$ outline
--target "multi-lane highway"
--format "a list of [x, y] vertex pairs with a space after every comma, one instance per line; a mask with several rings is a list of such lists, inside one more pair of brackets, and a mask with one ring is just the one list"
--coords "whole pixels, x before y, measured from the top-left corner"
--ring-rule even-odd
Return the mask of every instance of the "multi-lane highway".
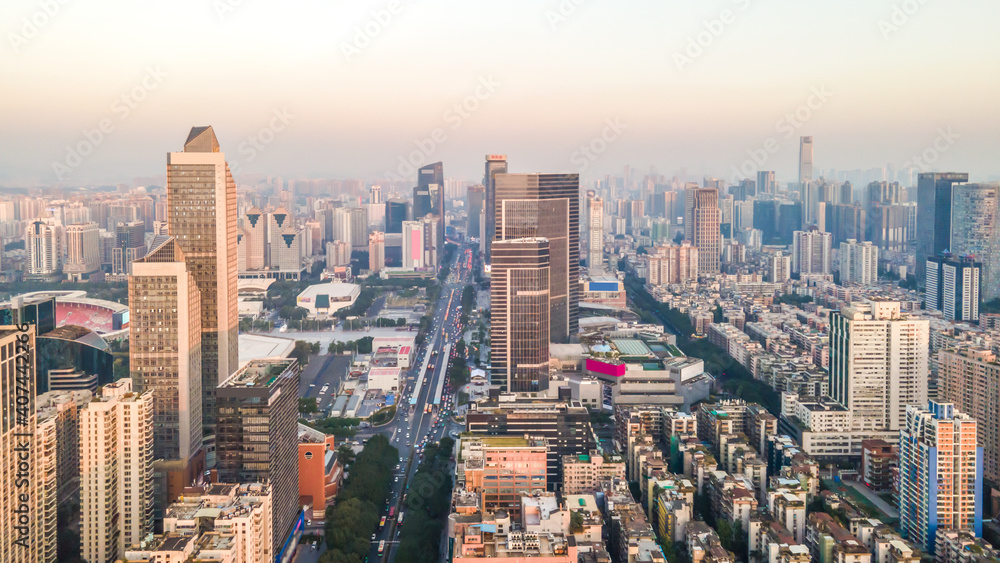
[[[449, 360], [448, 355], [461, 335], [460, 312], [462, 292], [470, 277], [468, 252], [460, 248], [451, 274], [443, 283], [440, 297], [434, 311], [433, 322], [428, 337], [429, 342], [420, 343], [414, 368], [408, 373], [404, 391], [399, 399], [396, 418], [390, 424], [373, 430], [389, 437], [391, 442], [400, 452], [400, 464], [396, 472], [389, 501], [384, 510], [387, 520], [385, 527], [379, 530], [373, 539], [369, 561], [394, 560], [401, 527], [405, 526], [406, 508], [404, 501], [409, 481], [415, 473], [421, 459], [423, 446], [461, 429], [459, 425], [452, 423], [447, 413], [453, 409], [454, 390], [445, 382]], [[378, 550], [381, 540], [386, 542], [383, 553], [379, 555]], [[435, 406], [435, 398], [441, 403]], [[398, 518], [402, 513], [401, 525]], [[387, 518], [391, 511], [393, 518]]]

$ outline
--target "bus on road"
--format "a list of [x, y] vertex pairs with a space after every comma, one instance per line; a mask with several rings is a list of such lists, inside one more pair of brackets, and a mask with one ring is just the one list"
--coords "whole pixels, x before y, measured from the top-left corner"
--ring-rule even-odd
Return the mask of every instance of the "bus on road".
[[387, 520], [386, 516], [382, 516], [379, 525], [379, 529], [381, 530], [385, 525]]
[[379, 544], [378, 550], [378, 554], [381, 555], [384, 553], [385, 547], [385, 540], [381, 540]]
[[398, 518], [397, 525], [397, 526], [401, 526], [403, 522], [404, 513], [401, 511]]
[[395, 512], [395, 508], [394, 506], [390, 508], [389, 515], [388, 513], [389, 518], [392, 518], [394, 516]]

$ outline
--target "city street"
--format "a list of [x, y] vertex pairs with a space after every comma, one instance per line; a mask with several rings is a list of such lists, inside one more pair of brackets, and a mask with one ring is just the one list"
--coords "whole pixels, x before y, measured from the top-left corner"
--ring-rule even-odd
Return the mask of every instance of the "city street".
[[[413, 368], [403, 374], [402, 393], [398, 396], [396, 417], [384, 426], [361, 429], [353, 439], [362, 443], [377, 433], [385, 435], [399, 451], [400, 457], [388, 502], [383, 511], [387, 519], [386, 525], [376, 533], [368, 560], [394, 560], [402, 526], [405, 522], [406, 509], [404, 499], [410, 481], [419, 466], [423, 444], [437, 441], [449, 434], [456, 435], [465, 428], [440, 412], [453, 409], [454, 396], [444, 388], [449, 362], [444, 356], [462, 336], [460, 323], [462, 291], [472, 275], [466, 263], [467, 256], [461, 249], [456, 253], [463, 261], [443, 283], [439, 300], [436, 305], [427, 343], [417, 343], [418, 348]], [[312, 356], [310, 363], [303, 372], [299, 394], [304, 397], [317, 397], [320, 410], [328, 408], [350, 365], [350, 356], [320, 355]], [[392, 328], [374, 329], [363, 331], [287, 332], [274, 335], [313, 342], [319, 341], [324, 352], [331, 340], [354, 340], [367, 336], [393, 336], [401, 333]], [[316, 563], [321, 552], [304, 547], [295, 560], [302, 563]], [[386, 542], [381, 557], [377, 550], [382, 540]], [[320, 394], [324, 386], [328, 386], [327, 393]], [[425, 412], [427, 405], [431, 405], [431, 412]], [[411, 406], [410, 399], [414, 395], [416, 399]]]

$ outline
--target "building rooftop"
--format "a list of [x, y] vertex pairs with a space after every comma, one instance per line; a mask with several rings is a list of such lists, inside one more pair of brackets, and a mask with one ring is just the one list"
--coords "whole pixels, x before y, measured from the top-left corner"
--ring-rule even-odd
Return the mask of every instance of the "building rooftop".
[[266, 359], [252, 361], [238, 369], [235, 373], [218, 386], [222, 388], [261, 387], [270, 387], [277, 379], [294, 370], [297, 363], [295, 359]]

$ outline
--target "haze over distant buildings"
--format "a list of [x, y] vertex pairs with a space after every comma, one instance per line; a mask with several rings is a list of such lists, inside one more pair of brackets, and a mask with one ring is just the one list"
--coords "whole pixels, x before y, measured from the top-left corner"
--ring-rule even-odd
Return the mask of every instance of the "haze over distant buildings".
[[212, 123], [220, 132], [235, 173], [344, 178], [412, 177], [401, 170], [401, 160], [416, 152], [420, 164], [449, 161], [449, 176], [479, 181], [482, 154], [502, 147], [523, 171], [581, 172], [584, 183], [630, 165], [725, 178], [733, 184], [734, 170], [776, 170], [778, 181], [796, 181], [799, 135], [815, 137], [814, 178], [828, 170], [913, 165], [920, 171], [968, 170], [972, 181], [989, 180], [999, 143], [993, 126], [1000, 118], [994, 98], [1000, 77], [981, 55], [1000, 52], [1000, 39], [990, 26], [1000, 15], [1000, 6], [993, 2], [921, 3], [912, 14], [894, 15], [892, 4], [853, 0], [823, 5], [745, 0], [696, 3], [638, 1], [629, 3], [512, 1], [495, 10], [440, 0], [401, 4], [393, 14], [381, 3], [326, 3], [316, 0], [290, 4], [179, 1], [155, 6], [115, 0], [84, 8], [68, 2], [36, 28], [24, 26], [40, 9], [37, 1], [17, 0], [0, 5], [6, 40], [0, 55], [5, 77], [0, 109], [0, 186], [112, 184], [161, 173], [163, 147], [175, 145], [177, 124]]

